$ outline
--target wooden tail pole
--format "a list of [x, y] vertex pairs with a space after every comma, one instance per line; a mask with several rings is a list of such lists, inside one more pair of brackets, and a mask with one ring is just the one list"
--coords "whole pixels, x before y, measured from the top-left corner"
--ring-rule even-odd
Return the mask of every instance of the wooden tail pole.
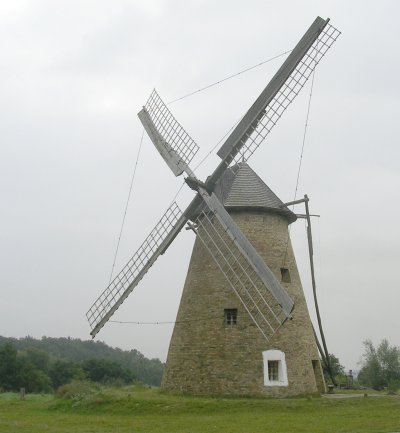
[[324, 351], [320, 343], [314, 327], [312, 323], [312, 327], [314, 335], [318, 349], [319, 352], [323, 362], [326, 367], [328, 364], [328, 363], [325, 356]]
[[322, 356], [321, 347], [319, 342], [317, 336], [316, 337], [318, 347], [321, 353], [322, 358], [328, 370], [329, 375], [334, 385], [337, 386], [337, 383], [334, 377], [331, 366], [329, 353], [327, 347], [322, 325], [321, 317], [320, 315], [317, 297], [316, 290], [316, 284], [314, 268], [313, 255], [313, 247], [311, 227], [311, 221], [308, 202], [310, 201], [307, 195], [305, 195], [303, 200], [305, 204], [306, 215], [307, 223], [307, 232], [309, 255], [310, 265], [312, 282], [313, 294], [316, 312], [317, 317], [318, 325], [325, 354], [326, 357]]

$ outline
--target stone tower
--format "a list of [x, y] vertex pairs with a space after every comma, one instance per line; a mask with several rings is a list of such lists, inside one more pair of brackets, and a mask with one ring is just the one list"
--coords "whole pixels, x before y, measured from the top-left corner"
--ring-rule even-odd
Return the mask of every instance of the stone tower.
[[231, 216], [285, 288], [294, 302], [293, 319], [285, 322], [269, 342], [262, 335], [230, 287], [219, 269], [199, 239], [195, 241], [178, 313], [169, 349], [166, 367], [162, 383], [162, 388], [195, 394], [216, 395], [258, 395], [278, 397], [306, 393], [325, 392], [324, 379], [310, 319], [288, 232], [288, 225], [297, 219], [288, 208], [280, 208], [282, 202], [255, 173], [247, 164], [241, 163], [227, 170], [217, 186], [215, 192]]

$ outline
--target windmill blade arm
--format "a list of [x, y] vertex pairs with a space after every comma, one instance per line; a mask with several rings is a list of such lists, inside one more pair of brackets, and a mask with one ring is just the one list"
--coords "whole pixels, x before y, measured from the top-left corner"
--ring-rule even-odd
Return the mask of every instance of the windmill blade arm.
[[174, 174], [176, 176], [181, 175], [185, 170], [187, 166], [185, 162], [179, 156], [175, 150], [162, 138], [151, 119], [150, 115], [144, 107], [138, 114], [140, 120], [148, 135], [158, 151]]
[[203, 243], [226, 278], [229, 284], [240, 300], [254, 322], [268, 341], [276, 331], [290, 316], [294, 303], [254, 248], [236, 225], [214, 194], [210, 196], [205, 190], [200, 188], [199, 192], [206, 205], [196, 219], [193, 226], [198, 236]]
[[97, 334], [133, 290], [161, 254], [163, 254], [187, 222], [187, 217], [183, 215], [176, 203], [174, 202], [162, 217], [146, 239], [125, 266], [93, 304], [86, 314], [91, 330], [91, 334], [94, 339]]
[[208, 195], [206, 191], [202, 190], [200, 193], [210, 209], [214, 212], [216, 216], [224, 227], [226, 231], [243, 254], [252, 265], [271, 293], [282, 307], [287, 317], [289, 317], [294, 305], [294, 304], [290, 297], [261, 257], [256, 250], [244, 235], [225, 209], [221, 203], [214, 194]]
[[161, 99], [156, 91], [154, 90], [143, 108], [138, 114], [140, 120], [154, 145], [176, 177], [186, 171], [190, 177], [193, 174], [188, 166], [198, 151], [199, 147], [188, 134], [175, 118]]
[[329, 19], [325, 20], [318, 17], [304, 35], [283, 64], [257, 99], [218, 151], [218, 154], [222, 160], [210, 179], [208, 184], [212, 187], [227, 167], [236, 159], [246, 161], [264, 140], [281, 116], [303, 87], [319, 62], [341, 33], [329, 23]]

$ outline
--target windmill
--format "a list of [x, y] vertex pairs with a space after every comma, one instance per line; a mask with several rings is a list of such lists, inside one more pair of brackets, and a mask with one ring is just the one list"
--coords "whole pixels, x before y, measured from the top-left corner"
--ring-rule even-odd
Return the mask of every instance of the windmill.
[[[196, 239], [169, 351], [162, 387], [199, 394], [247, 394], [286, 395], [307, 392], [323, 391], [325, 387], [313, 332], [287, 230], [288, 225], [297, 217], [263, 182], [246, 163], [249, 158], [264, 140], [286, 109], [304, 86], [316, 66], [340, 34], [327, 20], [317, 17], [283, 64], [217, 152], [222, 161], [204, 182], [198, 179], [189, 165], [199, 148], [174, 117], [155, 90], [138, 115], [149, 137], [175, 176], [186, 175], [185, 182], [197, 194], [183, 213], [175, 202], [167, 210], [146, 239], [125, 266], [86, 313], [94, 338], [144, 276], [160, 255], [164, 253], [185, 225], [196, 233]], [[284, 255], [283, 265], [279, 263]]]

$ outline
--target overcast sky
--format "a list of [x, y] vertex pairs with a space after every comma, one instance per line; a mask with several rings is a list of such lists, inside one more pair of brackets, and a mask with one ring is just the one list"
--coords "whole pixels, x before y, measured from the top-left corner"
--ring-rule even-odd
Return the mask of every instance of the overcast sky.
[[[348, 368], [357, 369], [364, 339], [371, 338], [376, 344], [383, 338], [400, 347], [399, 318], [399, 293], [400, 231], [398, 222], [400, 177], [399, 166], [400, 28], [398, 24], [399, 1], [230, 1], [95, 0], [67, 1], [1, 0], [0, 5], [0, 189], [0, 335], [18, 337], [67, 336], [90, 339], [85, 313], [108, 283], [122, 217], [143, 129], [136, 115], [154, 87], [167, 102], [293, 48], [317, 15], [327, 18], [344, 33], [322, 61], [316, 72], [298, 196], [309, 194], [311, 211], [322, 216], [313, 220], [317, 284], [322, 315], [329, 349]], [[283, 57], [169, 106], [200, 147], [194, 166], [241, 117], [283, 61]], [[173, 199], [184, 179], [174, 177], [147, 137], [144, 138], [116, 266], [117, 272], [138, 247]], [[112, 318], [121, 321], [174, 321], [193, 244], [193, 233], [184, 231]], [[284, 202], [293, 199], [310, 88], [309, 83], [248, 163]], [[173, 325], [135, 325], [108, 323], [97, 337], [112, 346], [140, 350], [144, 355], [165, 360]], [[293, 224], [292, 237], [306, 295], [312, 310], [306, 238], [304, 220]], [[206, 160], [197, 173], [203, 180], [219, 162], [214, 155]], [[177, 200], [184, 209], [193, 195], [187, 187]]]

